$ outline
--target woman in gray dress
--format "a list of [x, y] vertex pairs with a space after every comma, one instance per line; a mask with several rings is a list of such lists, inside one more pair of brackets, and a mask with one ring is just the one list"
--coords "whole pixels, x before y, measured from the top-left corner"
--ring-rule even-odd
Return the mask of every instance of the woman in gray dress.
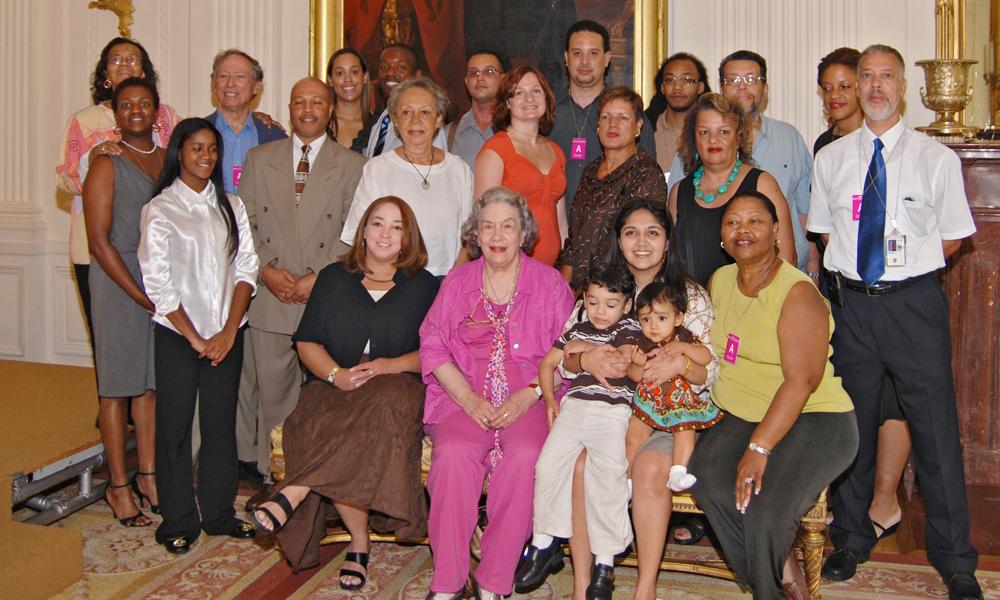
[[159, 104], [157, 90], [146, 80], [130, 77], [119, 84], [112, 99], [112, 107], [121, 137], [121, 154], [117, 156], [102, 155], [94, 159], [84, 185], [83, 200], [89, 247], [93, 260], [89, 275], [94, 325], [95, 357], [100, 405], [98, 422], [109, 465], [110, 479], [105, 498], [119, 521], [127, 527], [144, 527], [152, 523], [132, 498], [125, 464], [126, 412], [130, 398], [137, 445], [139, 477], [131, 483], [141, 503], [145, 500], [154, 514], [158, 511], [154, 464], [155, 406], [152, 323], [149, 315], [155, 310], [144, 290], [136, 252], [139, 244], [141, 210], [150, 199], [153, 186], [162, 168], [164, 151], [153, 143], [153, 129]]

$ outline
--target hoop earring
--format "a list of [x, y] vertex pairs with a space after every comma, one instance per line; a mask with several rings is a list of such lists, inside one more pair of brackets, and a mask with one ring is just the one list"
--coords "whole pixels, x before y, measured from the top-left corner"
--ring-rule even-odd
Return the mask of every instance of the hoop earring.
[[117, 126], [114, 126], [112, 130], [114, 134], [120, 136], [121, 132], [121, 128]]
[[725, 246], [723, 241], [720, 241], [720, 248], [725, 249]]
[[160, 130], [161, 129], [159, 124], [154, 122], [154, 123], [152, 126], [152, 130], [156, 132], [159, 132]]
[[109, 79], [105, 79], [102, 85], [105, 89], [110, 89], [112, 88], [112, 84]]

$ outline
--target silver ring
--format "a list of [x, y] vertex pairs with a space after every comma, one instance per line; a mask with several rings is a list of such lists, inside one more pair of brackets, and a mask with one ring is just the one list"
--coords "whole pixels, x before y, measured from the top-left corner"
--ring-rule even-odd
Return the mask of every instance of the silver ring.
[[488, 421], [487, 417], [483, 416], [482, 415], [481, 420], [484, 424], [485, 423]]
[[754, 480], [752, 477], [747, 477], [743, 480], [745, 484], [753, 484]]
[[505, 412], [503, 416], [505, 419], [508, 418], [509, 418], [509, 413]]

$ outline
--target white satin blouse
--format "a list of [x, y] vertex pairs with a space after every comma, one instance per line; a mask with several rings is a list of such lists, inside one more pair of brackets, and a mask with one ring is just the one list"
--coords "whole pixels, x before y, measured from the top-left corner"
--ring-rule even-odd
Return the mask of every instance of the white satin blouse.
[[[235, 256], [230, 257], [227, 251], [227, 225], [218, 207], [214, 186], [210, 181], [202, 193], [195, 192], [178, 178], [142, 209], [141, 238], [138, 255], [146, 293], [156, 308], [153, 321], [177, 332], [166, 316], [182, 306], [200, 335], [206, 339], [221, 331], [228, 317], [236, 285], [240, 282], [248, 283], [255, 293], [259, 262], [254, 248], [249, 222], [243, 203], [237, 196], [228, 195], [238, 223], [239, 242]], [[241, 325], [248, 321], [244, 314]]]

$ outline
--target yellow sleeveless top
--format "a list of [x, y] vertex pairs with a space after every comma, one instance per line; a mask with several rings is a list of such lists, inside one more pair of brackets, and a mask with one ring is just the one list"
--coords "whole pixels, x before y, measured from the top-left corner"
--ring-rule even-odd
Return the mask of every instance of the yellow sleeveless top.
[[[727, 265], [717, 270], [713, 277], [711, 295], [716, 317], [711, 330], [711, 339], [715, 351], [720, 358], [720, 371], [718, 381], [711, 390], [712, 398], [720, 408], [742, 419], [752, 422], [761, 422], [775, 394], [784, 380], [781, 363], [777, 327], [783, 305], [790, 290], [795, 284], [803, 281], [811, 283], [808, 277], [783, 260], [777, 274], [771, 283], [761, 290], [756, 298], [746, 297], [737, 286], [737, 264]], [[853, 403], [836, 375], [829, 359], [833, 349], [828, 345], [826, 363], [821, 383], [805, 403], [802, 412], [848, 412], [853, 410]], [[730, 333], [740, 338], [734, 363], [725, 358]], [[833, 316], [828, 316], [831, 336], [834, 328]]]

